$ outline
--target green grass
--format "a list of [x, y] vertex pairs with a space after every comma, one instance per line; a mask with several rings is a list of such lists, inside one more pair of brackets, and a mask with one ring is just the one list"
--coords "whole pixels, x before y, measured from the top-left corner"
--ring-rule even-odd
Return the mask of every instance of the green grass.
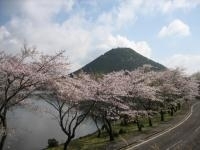
[[[102, 138], [97, 138], [97, 135], [96, 134], [90, 135], [74, 140], [70, 143], [69, 149], [72, 150], [87, 150], [85, 149], [89, 150], [91, 149], [92, 150], [101, 150], [103, 146], [104, 146], [109, 143], [109, 140], [107, 136], [106, 137], [104, 132], [102, 136], [100, 137]], [[62, 150], [63, 148], [62, 144], [61, 146], [60, 146], [56, 148], [50, 148], [47, 150]]]
[[[123, 134], [120, 134], [114, 138], [116, 140], [111, 143], [109, 140], [109, 138], [106, 132], [102, 132], [102, 134], [100, 138], [97, 137], [97, 133], [96, 133], [82, 137], [83, 138], [76, 139], [71, 142], [68, 149], [73, 150], [104, 150], [109, 144], [115, 144], [121, 142], [127, 143], [126, 142], [127, 140], [132, 137], [142, 134], [146, 134], [148, 135], [153, 128], [159, 128], [159, 125], [165, 123], [166, 123], [172, 119], [173, 118], [180, 114], [184, 114], [182, 113], [186, 111], [184, 109], [180, 111], [179, 111], [174, 114], [174, 116], [170, 116], [167, 112], [165, 115], [165, 121], [163, 122], [160, 121], [160, 114], [155, 115], [152, 119], [153, 126], [151, 127], [149, 127], [148, 123], [148, 119], [145, 118], [141, 119], [142, 122], [144, 126], [144, 128], [142, 128], [142, 132], [139, 132], [137, 128], [137, 125], [132, 123], [126, 126], [124, 126], [120, 125], [120, 122], [117, 122], [113, 123], [113, 131], [119, 133], [119, 130], [122, 129], [127, 132]], [[60, 145], [59, 147], [54, 148], [50, 148], [47, 150], [62, 150], [64, 146]]]

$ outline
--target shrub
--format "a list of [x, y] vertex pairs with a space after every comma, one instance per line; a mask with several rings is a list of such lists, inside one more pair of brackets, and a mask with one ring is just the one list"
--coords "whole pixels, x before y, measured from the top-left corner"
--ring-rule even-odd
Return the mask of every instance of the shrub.
[[113, 135], [114, 137], [118, 137], [119, 135], [119, 133], [115, 131], [113, 131]]
[[57, 140], [53, 138], [54, 139], [48, 139], [48, 147], [54, 147], [58, 146], [58, 141]]
[[123, 134], [128, 132], [127, 131], [121, 128], [119, 131], [119, 134]]

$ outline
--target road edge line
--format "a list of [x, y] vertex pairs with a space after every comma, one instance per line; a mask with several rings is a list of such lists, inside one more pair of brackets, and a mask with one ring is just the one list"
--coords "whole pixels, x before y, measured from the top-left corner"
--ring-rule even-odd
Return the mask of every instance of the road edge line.
[[135, 145], [130, 147], [124, 150], [132, 150], [132, 149], [144, 144], [157, 138], [171, 131], [181, 125], [190, 118], [191, 114], [192, 116], [194, 106], [195, 106], [200, 103], [200, 102], [196, 102], [198, 103], [193, 104], [191, 107], [190, 111], [183, 120], [171, 128], [167, 129], [166, 131], [162, 132], [155, 136], [154, 136], [151, 138]]

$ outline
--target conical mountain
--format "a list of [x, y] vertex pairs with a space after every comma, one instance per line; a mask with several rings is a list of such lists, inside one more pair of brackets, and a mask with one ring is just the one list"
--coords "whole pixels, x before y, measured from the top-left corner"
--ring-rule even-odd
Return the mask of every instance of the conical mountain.
[[88, 73], [108, 73], [113, 71], [126, 70], [133, 70], [146, 64], [153, 66], [154, 70], [162, 70], [166, 69], [166, 67], [152, 60], [145, 57], [133, 50], [129, 48], [115, 48], [117, 49], [112, 49], [104, 54], [105, 55], [102, 55], [97, 58], [80, 69], [73, 73], [77, 73], [81, 71], [81, 70]]

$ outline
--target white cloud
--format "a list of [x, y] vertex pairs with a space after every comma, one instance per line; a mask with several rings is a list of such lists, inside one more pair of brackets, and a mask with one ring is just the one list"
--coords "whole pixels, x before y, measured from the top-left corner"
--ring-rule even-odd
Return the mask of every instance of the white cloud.
[[4, 40], [4, 39], [9, 37], [10, 35], [10, 34], [7, 29], [3, 26], [1, 26], [0, 29], [0, 41]]
[[177, 19], [173, 21], [168, 25], [163, 27], [162, 28], [158, 34], [158, 36], [162, 38], [162, 37], [175, 36], [186, 36], [190, 35], [190, 30], [189, 26], [181, 21], [182, 20]]
[[3, 50], [9, 52], [13, 52], [13, 49], [19, 46], [19, 41], [12, 36], [12, 35], [5, 26], [0, 26], [0, 42], [1, 42], [0, 46], [0, 50]]
[[137, 18], [136, 13], [140, 10], [141, 6], [143, 0], [131, 1], [133, 0], [123, 0], [125, 1], [120, 1], [119, 5], [118, 5], [114, 7], [109, 11], [108, 12], [104, 12], [98, 16], [100, 17], [97, 18], [97, 22], [104, 25], [105, 26], [110, 27], [110, 29], [112, 29], [114, 25], [115, 28], [113, 29], [117, 30], [119, 29], [128, 23], [134, 23]]
[[71, 11], [75, 3], [75, 0], [65, 0], [67, 1], [63, 1], [63, 7], [66, 12]]
[[199, 5], [200, 4], [200, 0], [162, 0], [162, 4], [160, 6], [162, 7], [160, 7], [162, 11], [162, 12], [166, 13], [170, 13], [178, 9], [188, 10], [193, 8]]
[[161, 13], [165, 15], [168, 14], [170, 14], [178, 10], [183, 11], [188, 11], [200, 5], [200, 0], [160, 0], [155, 2], [155, 0], [136, 0], [138, 1], [130, 0], [122, 0], [124, 1], [120, 1], [119, 5], [115, 6], [111, 11], [103, 13], [101, 17], [101, 21], [105, 23], [108, 22], [108, 24], [111, 24], [120, 27], [127, 24], [131, 22], [131, 23], [135, 22], [138, 16], [139, 15], [143, 14], [144, 15], [148, 15], [152, 14]]
[[139, 0], [143, 2], [142, 3], [140, 11], [148, 14], [152, 12], [157, 12], [165, 14], [169, 14], [174, 12], [175, 11], [180, 10], [184, 11], [188, 11], [200, 5], [200, 0], [160, 0], [155, 2], [155, 0]]
[[167, 66], [168, 67], [173, 68], [180, 67], [185, 69], [188, 74], [190, 74], [194, 73], [198, 71], [200, 71], [200, 55], [191, 55], [178, 54], [174, 55], [163, 62], [163, 64]]
[[109, 11], [107, 12], [103, 12], [103, 14], [99, 16], [99, 22], [108, 25], [113, 26], [120, 28], [128, 23], [134, 23], [136, 20], [138, 15], [142, 15], [140, 14], [146, 15], [153, 14], [157, 13], [168, 14], [172, 13], [177, 10], [181, 10], [183, 11], [190, 10], [200, 5], [200, 0], [160, 0], [155, 2], [155, 0], [122, 0], [124, 1], [120, 1], [119, 5], [118, 5], [114, 7]]

